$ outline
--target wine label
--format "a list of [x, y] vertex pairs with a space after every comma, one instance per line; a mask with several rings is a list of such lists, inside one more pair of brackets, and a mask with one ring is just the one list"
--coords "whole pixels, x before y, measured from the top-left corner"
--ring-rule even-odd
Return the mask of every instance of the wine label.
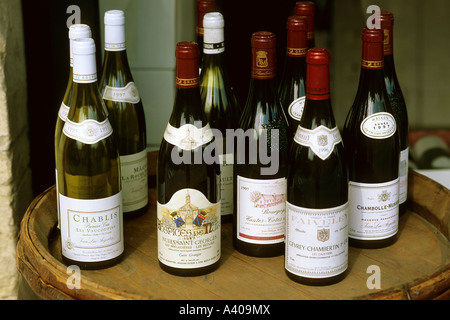
[[143, 151], [132, 155], [120, 156], [121, 174], [123, 201], [123, 210], [125, 213], [137, 210], [145, 207], [148, 203], [148, 185], [147, 162], [147, 151], [144, 149]]
[[219, 260], [221, 255], [221, 222], [220, 215], [221, 207], [220, 202], [215, 204], [211, 203], [200, 191], [193, 189], [183, 189], [176, 192], [167, 204], [157, 203], [158, 260], [169, 267], [184, 269], [199, 268], [211, 265]]
[[80, 74], [75, 73], [75, 68], [74, 70], [73, 77], [73, 81], [77, 83], [87, 84], [89, 83], [93, 83], [97, 81], [97, 73], [85, 74], [86, 73]]
[[109, 260], [117, 257], [124, 251], [123, 228], [122, 197], [121, 191], [117, 194], [108, 198], [93, 200], [83, 200], [70, 198], [59, 194], [60, 200], [61, 220], [60, 224], [61, 234], [62, 254], [71, 260], [83, 262], [96, 262]]
[[301, 97], [293, 101], [290, 105], [288, 109], [288, 113], [290, 117], [298, 121], [300, 121], [302, 117], [303, 112], [306, 100], [306, 96], [302, 97]]
[[408, 179], [409, 154], [409, 148], [405, 148], [407, 149], [401, 151], [400, 154], [399, 173], [400, 177], [399, 186], [399, 204], [403, 204], [407, 201]]
[[349, 237], [361, 240], [380, 240], [388, 238], [396, 234], [398, 230], [399, 210], [399, 179], [385, 183], [375, 184], [359, 183], [350, 181], [349, 186], [349, 206], [350, 210], [349, 229]]
[[396, 121], [393, 115], [389, 113], [383, 112], [379, 112], [381, 113], [376, 113], [369, 116], [363, 120], [361, 124], [360, 129], [363, 134], [369, 138], [376, 139], [386, 139], [394, 135], [397, 129]]
[[348, 203], [335, 208], [323, 209], [316, 209], [302, 208], [286, 203], [286, 241], [285, 268], [290, 272], [298, 276], [310, 278], [329, 278], [343, 273], [348, 268]]
[[287, 183], [285, 178], [269, 180], [262, 180], [248, 179], [237, 175], [237, 238], [242, 241], [255, 244], [274, 244], [284, 242], [285, 224], [286, 203]]
[[112, 127], [108, 119], [107, 119], [101, 123], [95, 120], [87, 120], [80, 123], [71, 122], [68, 118], [63, 128], [63, 133], [68, 137], [86, 144], [94, 144], [110, 136], [113, 132]]
[[58, 112], [58, 115], [60, 119], [64, 122], [66, 122], [68, 114], [69, 114], [70, 108], [62, 102], [62, 103]]
[[184, 150], [190, 151], [210, 142], [214, 136], [209, 124], [204, 127], [200, 129], [193, 125], [189, 124], [184, 125], [179, 128], [175, 128], [169, 123], [165, 131], [164, 135], [164, 139], [171, 144], [179, 147]]
[[333, 153], [334, 147], [338, 144], [342, 142], [342, 139], [338, 128], [330, 129], [324, 126], [320, 126], [313, 130], [306, 129], [299, 126], [296, 132], [294, 139], [295, 142], [300, 145], [311, 148], [311, 149], [320, 159], [325, 160]]
[[234, 168], [234, 155], [231, 153], [227, 154], [219, 155], [220, 167], [221, 173], [220, 177], [221, 185], [221, 216], [229, 215], [233, 214], [234, 200], [234, 184], [233, 180]]
[[121, 88], [117, 87], [106, 86], [103, 95], [103, 99], [112, 101], [117, 102], [121, 102], [135, 104], [139, 103], [141, 99], [137, 88], [134, 82], [129, 82], [126, 86]]

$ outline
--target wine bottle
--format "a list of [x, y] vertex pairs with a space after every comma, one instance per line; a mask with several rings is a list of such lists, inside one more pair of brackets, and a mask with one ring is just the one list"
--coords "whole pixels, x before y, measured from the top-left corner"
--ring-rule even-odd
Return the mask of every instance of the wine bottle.
[[105, 26], [105, 50], [103, 71], [100, 83], [100, 91], [106, 105], [119, 148], [122, 184], [124, 218], [131, 218], [147, 213], [148, 203], [147, 145], [146, 121], [141, 97], [132, 76], [128, 62], [125, 38], [125, 13], [120, 10], [106, 11], [104, 18]]
[[392, 108], [393, 114], [396, 120], [400, 139], [400, 160], [399, 165], [400, 179], [399, 208], [400, 216], [406, 212], [407, 201], [408, 179], [409, 140], [409, 128], [407, 108], [397, 76], [395, 67], [393, 49], [393, 43], [394, 35], [393, 31], [394, 23], [394, 18], [393, 14], [387, 11], [382, 11], [380, 16], [381, 26], [384, 32], [384, 75], [387, 91]]
[[296, 3], [294, 11], [296, 16], [306, 16], [308, 21], [307, 20], [308, 28], [307, 38], [308, 40], [308, 49], [314, 48], [316, 46], [315, 41], [315, 6], [314, 2], [310, 1], [298, 1]]
[[446, 142], [443, 138], [435, 134], [429, 134], [422, 137], [416, 141], [412, 150], [412, 155], [415, 161], [420, 169], [450, 169], [450, 148]]
[[176, 49], [176, 95], [173, 109], [160, 148], [157, 167], [157, 223], [158, 255], [160, 267], [167, 272], [180, 276], [194, 276], [209, 273], [216, 269], [220, 263], [221, 251], [220, 177], [220, 166], [212, 129], [206, 120], [200, 95], [198, 67], [198, 45], [194, 42], [179, 42]]
[[196, 30], [197, 42], [199, 49], [199, 73], [201, 73], [202, 62], [203, 58], [203, 53], [204, 33], [204, 29], [203, 22], [205, 14], [207, 13], [216, 11], [216, 5], [215, 0], [197, 0], [197, 25]]
[[335, 121], [330, 98], [330, 77], [329, 72], [330, 54], [325, 48], [313, 48], [307, 52], [307, 91], [304, 115], [298, 127], [290, 153], [290, 163], [288, 171], [286, 215], [286, 234], [285, 271], [290, 278], [297, 282], [310, 285], [327, 285], [335, 283], [343, 279], [348, 266], [348, 175], [343, 142], [338, 128]]
[[249, 92], [245, 108], [240, 121], [241, 135], [237, 135], [238, 140], [235, 146], [235, 202], [236, 212], [233, 225], [234, 233], [233, 239], [235, 248], [246, 255], [264, 257], [281, 255], [284, 251], [285, 213], [286, 191], [286, 176], [287, 146], [288, 124], [279, 99], [276, 84], [276, 37], [274, 33], [262, 31], [254, 33], [252, 37], [252, 72]]
[[222, 222], [232, 222], [233, 202], [234, 187], [233, 183], [234, 161], [234, 149], [231, 143], [227, 148], [227, 142], [226, 135], [228, 129], [237, 129], [240, 116], [240, 108], [229, 79], [225, 66], [224, 22], [223, 16], [218, 11], [205, 14], [203, 23], [204, 31], [204, 48], [203, 65], [201, 69], [200, 82], [200, 91], [207, 121], [217, 134], [215, 137], [216, 145], [219, 151], [221, 178], [221, 212]]
[[118, 262], [123, 255], [124, 250], [123, 233], [123, 218], [119, 152], [112, 127], [105, 112], [106, 108], [101, 97], [98, 87], [94, 40], [90, 38], [73, 40], [73, 87], [74, 93], [72, 101], [69, 106], [70, 110], [65, 123], [59, 145], [57, 166], [58, 172], [61, 219], [61, 248], [63, 261], [69, 265], [76, 265], [83, 269], [98, 269], [108, 267]]
[[[89, 38], [92, 36], [90, 26], [83, 24], [73, 24], [69, 29], [69, 41], [70, 61], [69, 78], [67, 86], [58, 114], [55, 129], [55, 137], [54, 141], [55, 149], [55, 165], [58, 161], [57, 159], [59, 142], [62, 134], [63, 127], [67, 118], [69, 111], [69, 106], [72, 100], [74, 92], [73, 91], [73, 51], [72, 53], [73, 40], [83, 38]], [[58, 173], [55, 167], [56, 179], [57, 208], [58, 218], [58, 229], [60, 226], [60, 218], [58, 182]]]
[[397, 238], [399, 214], [398, 202], [399, 196], [399, 136], [396, 123], [387, 93], [384, 80], [383, 31], [379, 29], [371, 29], [365, 28], [363, 34], [362, 65], [359, 86], [356, 97], [347, 117], [343, 132], [343, 136], [349, 170], [349, 233], [350, 245], [365, 248], [379, 248], [392, 244]]
[[279, 86], [279, 92], [281, 103], [288, 121], [289, 127], [289, 131], [291, 135], [289, 141], [294, 137], [301, 119], [306, 99], [306, 68], [307, 38], [307, 21], [306, 17], [294, 16], [290, 16], [287, 22], [287, 55], [282, 75]]

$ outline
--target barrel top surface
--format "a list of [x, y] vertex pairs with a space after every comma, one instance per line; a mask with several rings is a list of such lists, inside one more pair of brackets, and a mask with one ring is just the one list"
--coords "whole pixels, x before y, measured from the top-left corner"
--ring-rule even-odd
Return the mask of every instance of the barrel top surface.
[[[164, 272], [159, 266], [157, 254], [156, 209], [156, 189], [148, 191], [151, 205], [146, 215], [124, 222], [125, 244], [125, 257], [119, 264], [107, 269], [91, 271], [81, 270], [81, 288], [69, 289], [71, 273], [61, 261], [59, 233], [56, 228], [57, 217], [55, 188], [51, 188], [33, 201], [23, 219], [17, 250], [17, 263], [19, 271], [36, 294], [46, 299], [160, 299], [183, 300], [242, 300], [353, 299], [417, 299], [450, 298], [450, 243], [448, 239], [448, 221], [450, 213], [450, 192], [427, 178], [415, 173], [410, 174], [410, 187], [411, 209], [400, 218], [400, 238], [389, 248], [365, 250], [349, 247], [349, 268], [345, 279], [338, 284], [322, 287], [313, 287], [299, 284], [289, 279], [284, 271], [284, 256], [272, 258], [258, 258], [246, 256], [234, 250], [232, 243], [232, 223], [222, 224], [222, 253], [221, 264], [217, 270], [207, 275], [196, 277], [177, 277]], [[379, 266], [381, 289], [369, 289], [367, 283], [371, 275], [370, 266]], [[429, 208], [430, 197], [439, 197], [436, 211]]]

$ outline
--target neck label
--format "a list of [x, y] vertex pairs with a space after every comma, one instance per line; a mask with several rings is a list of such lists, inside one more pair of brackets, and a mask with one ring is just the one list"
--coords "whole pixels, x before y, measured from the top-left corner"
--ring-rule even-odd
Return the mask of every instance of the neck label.
[[213, 140], [213, 133], [211, 129], [209, 124], [202, 128], [198, 128], [192, 124], [188, 124], [184, 125], [179, 128], [175, 128], [169, 123], [164, 134], [164, 139], [171, 144], [188, 151], [193, 150], [208, 143]]
[[376, 139], [386, 139], [394, 135], [397, 129], [396, 124], [395, 118], [389, 113], [384, 112], [380, 112], [369, 116], [362, 121], [360, 129], [363, 134], [369, 138]]
[[297, 144], [310, 148], [320, 159], [325, 160], [333, 153], [334, 147], [338, 144], [342, 142], [342, 139], [338, 128], [330, 129], [324, 126], [317, 127], [313, 130], [306, 129], [299, 126], [295, 135], [294, 140]]
[[124, 87], [116, 87], [106, 86], [103, 96], [103, 99], [112, 101], [117, 102], [121, 102], [135, 104], [139, 103], [141, 99], [137, 88], [134, 82], [130, 82]]
[[108, 119], [100, 123], [100, 122], [91, 119], [78, 123], [73, 122], [67, 119], [63, 129], [64, 134], [68, 137], [72, 139], [76, 140], [89, 145], [97, 143], [106, 138], [110, 136], [113, 132], [112, 127]]

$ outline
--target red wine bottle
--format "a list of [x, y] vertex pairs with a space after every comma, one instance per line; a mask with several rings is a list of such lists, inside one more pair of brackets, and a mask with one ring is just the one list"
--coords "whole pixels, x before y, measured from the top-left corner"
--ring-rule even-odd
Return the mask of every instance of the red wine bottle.
[[399, 196], [399, 135], [396, 122], [386, 89], [384, 78], [383, 31], [379, 29], [371, 29], [365, 28], [363, 32], [362, 66], [359, 86], [355, 100], [346, 119], [343, 135], [349, 172], [349, 233], [350, 245], [365, 248], [379, 248], [392, 244], [397, 238], [399, 214], [398, 202]]
[[393, 114], [396, 120], [400, 139], [400, 159], [399, 163], [400, 179], [399, 208], [400, 216], [406, 211], [407, 201], [408, 175], [409, 143], [409, 126], [407, 108], [403, 94], [397, 76], [395, 67], [393, 49], [394, 35], [393, 31], [394, 23], [394, 18], [393, 14], [387, 11], [381, 11], [381, 26], [384, 32], [384, 74], [387, 92], [391, 103]]
[[287, 28], [287, 55], [279, 87], [279, 93], [282, 106], [287, 117], [291, 136], [289, 140], [293, 139], [299, 123], [301, 119], [306, 98], [306, 64], [307, 40], [307, 21], [306, 17], [294, 16], [288, 17]]
[[[321, 48], [313, 48], [308, 51], [307, 58], [307, 92], [304, 113], [296, 134], [290, 153], [290, 163], [288, 171], [288, 188], [286, 208], [286, 234], [285, 271], [290, 278], [297, 282], [310, 285], [327, 285], [335, 283], [343, 279], [348, 265], [348, 174], [345, 159], [344, 147], [340, 133], [335, 121], [330, 98], [330, 83], [329, 70], [330, 56], [328, 50]], [[323, 254], [325, 249], [327, 254]]]
[[247, 255], [263, 257], [281, 255], [284, 251], [286, 185], [287, 137], [288, 124], [279, 99], [276, 84], [276, 37], [273, 32], [255, 32], [252, 37], [252, 70], [250, 86], [246, 105], [239, 124], [242, 131], [242, 136], [238, 136], [235, 152], [235, 172], [236, 186], [235, 203], [236, 213], [234, 217], [234, 245], [237, 250]]
[[209, 273], [218, 267], [221, 254], [220, 171], [218, 156], [212, 130], [206, 120], [200, 95], [198, 67], [198, 45], [194, 42], [179, 42], [176, 49], [176, 95], [173, 109], [160, 148], [157, 167], [157, 235], [159, 264], [166, 272], [180, 276], [194, 276]]
[[300, 16], [306, 16], [308, 21], [308, 31], [307, 35], [308, 43], [308, 49], [313, 48], [316, 46], [315, 41], [315, 6], [314, 2], [310, 1], [298, 1], [296, 3], [294, 11], [295, 11], [295, 15]]
[[205, 112], [206, 118], [212, 129], [217, 129], [216, 143], [219, 153], [221, 172], [221, 210], [222, 222], [232, 222], [233, 206], [233, 199], [234, 187], [233, 183], [234, 161], [234, 152], [233, 148], [227, 145], [226, 133], [228, 129], [237, 129], [241, 111], [229, 79], [225, 65], [224, 18], [219, 12], [210, 12], [205, 15], [203, 23], [204, 29], [204, 48], [203, 65], [201, 69], [200, 82], [200, 90]]

